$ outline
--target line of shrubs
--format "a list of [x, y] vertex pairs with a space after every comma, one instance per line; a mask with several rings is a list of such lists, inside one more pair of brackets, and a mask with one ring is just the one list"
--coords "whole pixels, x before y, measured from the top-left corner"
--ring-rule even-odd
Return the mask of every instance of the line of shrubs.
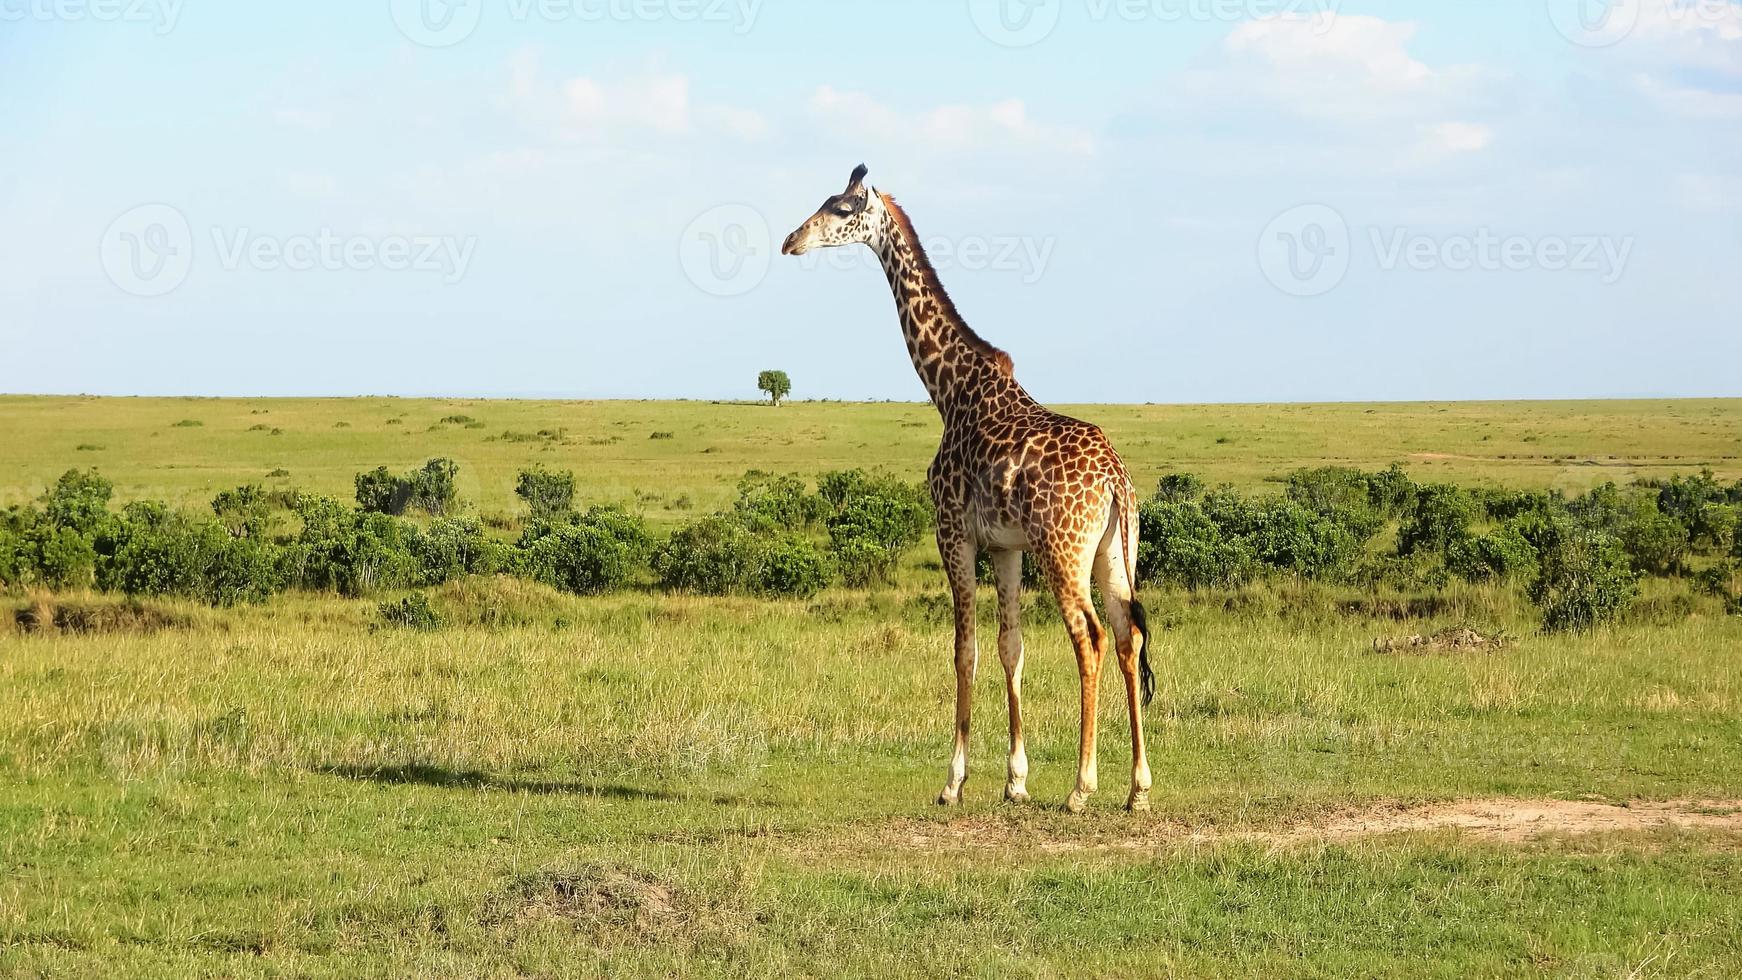
[[1742, 545], [1736, 530], [1742, 509], [1742, 481], [1726, 487], [1707, 472], [1621, 487], [1610, 482], [1581, 495], [1416, 483], [1396, 464], [1377, 473], [1339, 466], [1302, 470], [1288, 476], [1282, 495], [1246, 498], [1229, 487], [1208, 488], [1190, 474], [1169, 475], [1140, 509], [1139, 578], [1146, 583], [1164, 583], [1192, 589], [1235, 587], [1260, 576], [1284, 574], [1367, 587], [1381, 585], [1416, 591], [1440, 589], [1454, 579], [1518, 583], [1541, 609], [1546, 630], [1583, 629], [1615, 617], [1637, 597], [1640, 576], [1692, 576], [1701, 589], [1723, 596], [1732, 612], [1742, 613], [1737, 581]]
[[[574, 474], [537, 469], [521, 472], [515, 491], [529, 508], [515, 538], [498, 535], [464, 512], [454, 493], [457, 465], [438, 458], [401, 477], [380, 468], [357, 476], [355, 506], [327, 497], [246, 486], [217, 495], [210, 515], [187, 515], [148, 500], [110, 511], [111, 485], [94, 471], [69, 471], [35, 503], [0, 512], [0, 585], [103, 589], [138, 595], [186, 596], [216, 605], [257, 602], [283, 590], [327, 591], [349, 596], [435, 585], [469, 575], [508, 573], [578, 594], [600, 594], [649, 584], [680, 593], [810, 597], [834, 582], [857, 587], [893, 582], [902, 557], [922, 540], [933, 519], [924, 487], [862, 469], [824, 474], [813, 485], [798, 476], [751, 472], [740, 481], [734, 506], [656, 539], [639, 516], [614, 506], [576, 508]], [[1742, 614], [1742, 483], [1725, 486], [1708, 473], [1619, 486], [1609, 483], [1581, 495], [1416, 483], [1397, 465], [1375, 472], [1333, 466], [1290, 474], [1280, 495], [1247, 496], [1182, 473], [1165, 477], [1140, 510], [1139, 583], [1199, 590], [1232, 588], [1265, 577], [1293, 576], [1362, 587], [1434, 592], [1456, 579], [1515, 584], [1540, 606], [1548, 630], [1585, 628], [1615, 617], [1637, 596], [1641, 576], [1684, 576]]]
[[[601, 594], [652, 582], [674, 592], [810, 597], [837, 579], [856, 586], [892, 581], [901, 556], [921, 540], [932, 515], [922, 488], [858, 470], [826, 474], [815, 493], [799, 478], [752, 472], [743, 479], [734, 509], [690, 524], [659, 542], [639, 516], [612, 505], [575, 509], [573, 474], [536, 469], [521, 473], [516, 491], [529, 507], [517, 538], [500, 537], [458, 510], [453, 489], [457, 468], [450, 460], [433, 460], [403, 478], [382, 468], [357, 476], [355, 507], [329, 497], [246, 486], [218, 494], [209, 515], [183, 515], [156, 501], [136, 501], [112, 512], [113, 486], [94, 471], [69, 470], [36, 503], [0, 512], [0, 587], [92, 588], [135, 595], [191, 597], [218, 606], [261, 601], [284, 590], [327, 591], [349, 596], [439, 584], [469, 575], [509, 573], [578, 594]], [[414, 509], [431, 516], [421, 522], [400, 515]]]

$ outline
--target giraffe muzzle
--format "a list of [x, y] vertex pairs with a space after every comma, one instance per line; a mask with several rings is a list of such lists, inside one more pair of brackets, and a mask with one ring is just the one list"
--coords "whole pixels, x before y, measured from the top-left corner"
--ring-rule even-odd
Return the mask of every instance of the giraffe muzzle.
[[801, 231], [796, 231], [786, 237], [781, 250], [782, 255], [795, 255], [802, 254]]

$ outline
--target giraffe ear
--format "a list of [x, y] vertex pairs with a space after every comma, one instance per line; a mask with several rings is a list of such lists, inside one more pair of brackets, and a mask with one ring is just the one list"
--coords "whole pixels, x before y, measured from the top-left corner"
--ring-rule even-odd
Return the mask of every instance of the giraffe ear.
[[851, 175], [848, 187], [849, 192], [859, 189], [868, 173], [868, 169], [866, 165], [862, 163], [854, 169]]

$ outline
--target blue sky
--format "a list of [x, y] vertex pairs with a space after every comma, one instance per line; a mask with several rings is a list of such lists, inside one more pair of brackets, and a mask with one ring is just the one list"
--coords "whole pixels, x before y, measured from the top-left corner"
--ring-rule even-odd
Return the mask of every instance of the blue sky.
[[178, 0], [0, 0], [0, 391], [244, 395], [356, 394], [752, 398], [759, 369], [787, 369], [798, 397], [923, 399], [899, 340], [886, 284], [862, 255], [778, 257], [774, 247], [864, 160], [873, 184], [903, 200], [969, 321], [1014, 356], [1020, 379], [1044, 401], [1164, 402], [1742, 395], [1737, 267], [1742, 256], [1742, 7], [1727, 0], [1345, 0], [329, 0], [268, 4]]

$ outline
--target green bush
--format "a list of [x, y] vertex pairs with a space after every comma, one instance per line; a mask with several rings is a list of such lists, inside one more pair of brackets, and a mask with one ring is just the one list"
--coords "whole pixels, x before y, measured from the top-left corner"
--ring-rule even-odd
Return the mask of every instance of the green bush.
[[536, 521], [526, 529], [519, 544], [522, 554], [522, 570], [527, 576], [558, 589], [582, 595], [595, 595], [629, 586], [650, 551], [650, 540], [641, 520], [617, 508], [598, 507], [570, 520]]
[[4, 519], [0, 519], [0, 588], [14, 588], [25, 584], [27, 565], [23, 551], [23, 539], [21, 534]]
[[798, 536], [760, 541], [753, 590], [762, 595], [801, 598], [811, 598], [828, 585], [834, 573], [831, 560], [810, 541]]
[[833, 508], [825, 520], [835, 563], [847, 585], [858, 587], [892, 583], [902, 554], [919, 542], [930, 526], [933, 514], [929, 493], [922, 487], [882, 474], [874, 474], [858, 469], [825, 474], [818, 480], [818, 494]]
[[109, 516], [107, 506], [113, 492], [113, 485], [94, 470], [81, 471], [75, 469], [65, 472], [42, 498], [43, 515], [46, 523], [54, 528], [70, 530], [79, 535], [90, 536], [95, 534], [101, 525]]
[[1696, 512], [1694, 521], [1689, 528], [1690, 539], [1706, 553], [1725, 554], [1734, 549], [1742, 539], [1737, 533], [1738, 526], [1742, 521], [1742, 505], [1731, 503], [1708, 503]]
[[1528, 589], [1531, 600], [1542, 609], [1544, 629], [1551, 632], [1584, 630], [1617, 617], [1638, 597], [1637, 581], [1622, 543], [1610, 533], [1562, 519], [1542, 522], [1525, 531], [1539, 554], [1540, 570]]
[[514, 564], [508, 545], [486, 533], [477, 519], [469, 518], [437, 518], [420, 532], [410, 536], [408, 544], [420, 568], [419, 578], [422, 585], [437, 585], [469, 575], [487, 575], [506, 570]]
[[44, 525], [35, 529], [32, 540], [27, 539], [27, 547], [33, 546], [36, 581], [52, 589], [82, 588], [92, 585], [97, 556], [91, 539], [71, 527]]
[[797, 535], [773, 536], [759, 533], [735, 515], [717, 515], [696, 521], [679, 530], [653, 554], [652, 564], [662, 586], [668, 590], [713, 595], [737, 593], [808, 598], [825, 588], [834, 573], [833, 562], [812, 541]]
[[423, 593], [413, 593], [395, 601], [386, 601], [379, 604], [377, 610], [383, 624], [392, 627], [429, 631], [440, 629], [443, 624], [442, 619], [430, 603], [428, 596]]
[[265, 491], [259, 485], [247, 485], [219, 493], [211, 503], [212, 510], [222, 525], [236, 538], [262, 539], [267, 536], [271, 521], [271, 502]]
[[359, 509], [365, 512], [398, 516], [414, 507], [430, 515], [443, 516], [453, 505], [456, 499], [457, 464], [445, 458], [430, 459], [421, 467], [403, 476], [393, 476], [385, 466], [355, 476], [355, 493]]
[[1475, 499], [1468, 491], [1451, 484], [1431, 484], [1418, 487], [1399, 532], [1398, 552], [1405, 555], [1422, 551], [1443, 554], [1450, 543], [1466, 536], [1478, 513]]
[[418, 558], [411, 549], [417, 529], [390, 515], [353, 510], [330, 498], [303, 495], [294, 508], [304, 524], [300, 532], [279, 555], [285, 582], [309, 590], [333, 590], [347, 596], [361, 596], [378, 590], [411, 587], [420, 580], [422, 572]]
[[1539, 569], [1537, 552], [1516, 525], [1507, 524], [1481, 535], [1465, 535], [1449, 542], [1445, 554], [1446, 567], [1452, 573], [1470, 582], [1497, 581], [1530, 581]]
[[752, 471], [740, 480], [737, 487], [739, 495], [734, 507], [736, 515], [747, 527], [760, 532], [780, 530], [795, 531], [813, 527], [827, 517], [831, 504], [819, 495], [811, 493], [803, 480], [795, 476]]
[[365, 512], [395, 515], [403, 514], [409, 502], [410, 488], [406, 481], [393, 475], [384, 465], [371, 471], [357, 474], [354, 479], [355, 497], [358, 508]]
[[1400, 463], [1393, 462], [1387, 469], [1370, 475], [1367, 479], [1369, 502], [1375, 510], [1388, 517], [1398, 517], [1410, 510], [1414, 505], [1417, 488]]
[[100, 555], [96, 571], [97, 587], [136, 596], [176, 596], [196, 599], [218, 607], [265, 601], [282, 586], [275, 549], [254, 538], [236, 537], [228, 527], [213, 519], [196, 520], [170, 511], [160, 502], [134, 502], [97, 538], [96, 545]]
[[1615, 532], [1636, 571], [1653, 575], [1670, 575], [1679, 571], [1690, 544], [1689, 530], [1678, 519], [1659, 511], [1651, 501], [1646, 500]]
[[551, 471], [537, 467], [519, 472], [516, 493], [529, 506], [532, 516], [536, 519], [550, 518], [571, 511], [575, 494], [575, 478], [572, 471]]
[[451, 460], [443, 458], [430, 459], [419, 469], [408, 475], [407, 479], [411, 489], [410, 504], [428, 514], [438, 516], [445, 515], [457, 499], [456, 485], [458, 466]]
[[1337, 579], [1352, 573], [1363, 553], [1360, 539], [1346, 526], [1333, 517], [1324, 517], [1286, 498], [1261, 502], [1252, 511], [1252, 522], [1244, 540], [1259, 562], [1277, 569], [1313, 578]]
[[1158, 502], [1169, 503], [1179, 503], [1198, 500], [1206, 490], [1202, 480], [1194, 474], [1186, 473], [1175, 473], [1164, 476], [1160, 479], [1152, 499]]
[[829, 537], [836, 562], [846, 583], [856, 587], [893, 583], [902, 554], [919, 542], [926, 528], [929, 510], [920, 507], [911, 493], [892, 492], [864, 494], [852, 497], [827, 519]]
[[718, 595], [747, 590], [757, 575], [760, 548], [756, 535], [739, 521], [723, 516], [713, 516], [691, 523], [678, 531], [653, 554], [652, 565], [663, 587], [673, 591]]
[[1237, 586], [1250, 580], [1256, 570], [1256, 559], [1250, 547], [1241, 539], [1227, 536], [1196, 502], [1178, 499], [1163, 499], [1159, 497], [1139, 507], [1139, 542], [1136, 559], [1136, 573], [1141, 584], [1172, 584], [1194, 590]]
[[1478, 502], [1483, 512], [1490, 520], [1503, 522], [1527, 515], [1549, 515], [1566, 512], [1567, 508], [1565, 501], [1557, 491], [1523, 491], [1494, 488], [1485, 488], [1478, 495]]
[[1289, 499], [1300, 506], [1342, 527], [1359, 542], [1367, 542], [1385, 526], [1386, 515], [1374, 505], [1370, 489], [1370, 476], [1357, 469], [1342, 467], [1322, 467], [1297, 471], [1288, 478], [1286, 492]]
[[97, 588], [107, 591], [120, 591], [137, 596], [184, 595], [193, 591], [200, 575], [196, 549], [185, 519], [172, 512], [160, 501], [140, 501], [126, 505], [119, 519], [95, 542], [103, 557], [95, 575]]

